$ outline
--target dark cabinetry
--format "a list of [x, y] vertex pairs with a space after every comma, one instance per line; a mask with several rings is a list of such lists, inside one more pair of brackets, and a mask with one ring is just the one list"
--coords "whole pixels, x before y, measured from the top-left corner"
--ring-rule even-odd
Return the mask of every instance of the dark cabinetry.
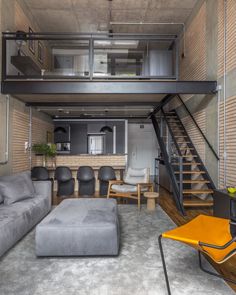
[[116, 153], [121, 154], [125, 153], [125, 121], [81, 121], [75, 122], [67, 120], [68, 122], [55, 122], [55, 128], [59, 127], [63, 127], [66, 131], [65, 133], [61, 132], [55, 132], [54, 139], [55, 143], [59, 143], [70, 142], [70, 150], [72, 155], [81, 154], [88, 154], [88, 135], [95, 134], [101, 134], [102, 127], [106, 126], [110, 127], [113, 132], [106, 131], [103, 135], [104, 135], [104, 146], [103, 153], [108, 154], [113, 154], [113, 137], [115, 131]]
[[87, 152], [87, 124], [71, 124], [71, 154], [86, 154]]

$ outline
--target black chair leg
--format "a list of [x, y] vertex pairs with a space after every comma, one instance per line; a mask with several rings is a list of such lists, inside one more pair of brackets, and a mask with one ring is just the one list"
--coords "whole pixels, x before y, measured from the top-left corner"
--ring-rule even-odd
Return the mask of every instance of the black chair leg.
[[204, 268], [202, 265], [201, 253], [202, 252], [198, 251], [199, 261], [199, 266], [202, 271], [204, 271], [204, 272], [217, 277], [225, 280], [226, 281], [230, 282], [231, 283], [236, 284], [236, 281], [229, 278], [227, 278], [223, 276], [216, 273], [210, 271]]
[[167, 270], [165, 260], [162, 244], [162, 236], [161, 234], [158, 238], [159, 245], [160, 251], [163, 267], [166, 283], [168, 294], [169, 295], [171, 295], [170, 287], [169, 282]]

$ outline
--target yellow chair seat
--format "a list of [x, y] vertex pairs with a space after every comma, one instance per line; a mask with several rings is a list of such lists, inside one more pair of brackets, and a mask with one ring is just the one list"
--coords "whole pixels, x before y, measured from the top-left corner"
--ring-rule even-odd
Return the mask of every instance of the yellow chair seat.
[[223, 263], [227, 259], [234, 254], [236, 247], [236, 242], [232, 243], [231, 245], [224, 249], [216, 249], [200, 245], [199, 242], [220, 246], [224, 245], [232, 239], [230, 232], [229, 220], [210, 216], [200, 215], [194, 219], [186, 224], [166, 232], [162, 234], [162, 237], [182, 242], [187, 244], [198, 250], [202, 251], [211, 257], [215, 262], [219, 263]]

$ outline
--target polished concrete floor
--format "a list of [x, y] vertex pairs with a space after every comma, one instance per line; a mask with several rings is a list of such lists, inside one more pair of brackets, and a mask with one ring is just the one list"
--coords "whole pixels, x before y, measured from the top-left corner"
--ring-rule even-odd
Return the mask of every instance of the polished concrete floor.
[[[121, 223], [121, 249], [118, 257], [95, 257], [83, 258], [79, 257], [61, 258], [35, 258], [34, 229], [0, 260], [0, 295], [6, 295], [161, 295], [167, 294], [157, 239], [160, 233], [176, 226], [159, 206], [154, 213], [147, 212], [145, 204], [139, 213], [137, 209], [137, 205], [119, 205], [119, 212]], [[171, 285], [173, 295], [178, 294], [195, 295], [200, 294], [229, 295], [234, 293], [223, 281], [203, 273], [198, 267], [197, 253], [191, 248], [172, 241], [164, 241], [164, 246]]]

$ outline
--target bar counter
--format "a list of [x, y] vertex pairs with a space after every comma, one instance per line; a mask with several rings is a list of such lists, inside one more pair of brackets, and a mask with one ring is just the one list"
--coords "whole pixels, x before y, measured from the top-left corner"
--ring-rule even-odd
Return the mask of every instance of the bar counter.
[[[71, 155], [65, 154], [61, 155], [57, 155], [55, 159], [47, 159], [47, 168], [50, 172], [50, 177], [54, 177], [54, 172], [56, 167], [61, 166], [67, 166], [72, 170], [72, 174], [75, 180], [77, 176], [77, 171], [80, 166], [90, 166], [94, 169], [95, 173], [96, 183], [96, 191], [100, 190], [99, 189], [99, 183], [97, 179], [98, 171], [101, 166], [109, 166], [113, 167], [116, 173], [117, 179], [123, 179], [123, 173], [126, 168], [127, 159], [127, 155], [123, 154], [117, 154], [95, 155], [86, 154], [78, 155]], [[43, 161], [41, 156], [36, 156], [33, 162], [33, 166], [41, 166]], [[78, 184], [77, 179], [75, 185], [75, 191], [78, 191]], [[56, 181], [54, 184], [54, 191], [57, 190]]]

